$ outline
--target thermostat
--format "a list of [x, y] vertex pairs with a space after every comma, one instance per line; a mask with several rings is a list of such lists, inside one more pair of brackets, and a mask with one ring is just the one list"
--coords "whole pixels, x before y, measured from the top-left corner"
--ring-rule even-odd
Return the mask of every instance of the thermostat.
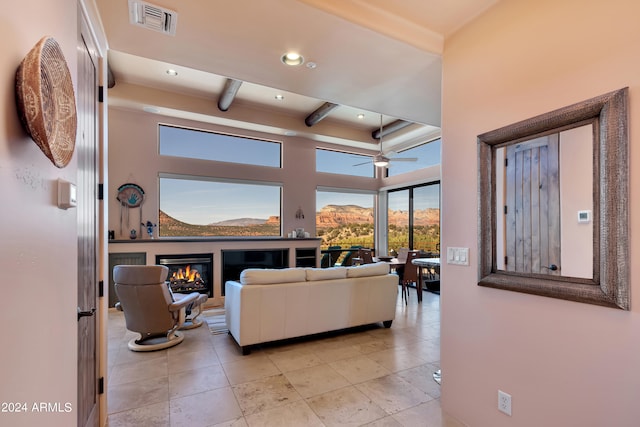
[[66, 181], [62, 179], [58, 179], [58, 207], [61, 209], [66, 209], [77, 206], [77, 190], [76, 185], [70, 182]]
[[578, 211], [578, 223], [589, 223], [591, 220], [591, 211], [589, 210], [581, 210], [583, 211]]

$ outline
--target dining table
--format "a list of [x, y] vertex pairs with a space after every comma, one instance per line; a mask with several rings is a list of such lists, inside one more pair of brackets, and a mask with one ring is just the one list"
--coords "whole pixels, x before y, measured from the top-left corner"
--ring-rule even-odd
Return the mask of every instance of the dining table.
[[[418, 277], [421, 278], [420, 283], [420, 287], [422, 287], [422, 279], [424, 275], [424, 269], [437, 269], [438, 272], [440, 268], [440, 257], [433, 257], [431, 258], [417, 258], [412, 260], [412, 264], [418, 266]], [[440, 281], [438, 277], [438, 280], [425, 280], [425, 285], [428, 290], [433, 290], [434, 287], [429, 287], [429, 284], [435, 285], [437, 283], [439, 292], [439, 287]]]
[[393, 268], [394, 268], [400, 265], [404, 265], [405, 263], [406, 262], [402, 261], [395, 257], [387, 256], [374, 256], [373, 258], [374, 262], [384, 262], [388, 264]]

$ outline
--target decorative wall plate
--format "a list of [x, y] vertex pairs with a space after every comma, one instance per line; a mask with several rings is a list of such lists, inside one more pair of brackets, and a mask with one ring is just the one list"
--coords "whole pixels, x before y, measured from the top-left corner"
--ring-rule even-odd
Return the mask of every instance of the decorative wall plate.
[[[120, 203], [120, 236], [124, 235], [125, 230], [130, 233], [130, 238], [134, 239], [137, 233], [136, 230], [141, 222], [142, 215], [141, 210], [141, 206], [144, 200], [144, 190], [136, 184], [130, 183], [126, 183], [118, 187], [118, 192], [116, 198]], [[138, 220], [134, 230], [130, 228], [129, 208], [138, 208]]]
[[144, 190], [139, 186], [135, 184], [131, 183], [127, 183], [122, 185], [118, 189], [118, 193], [116, 197], [122, 206], [133, 208], [138, 207], [142, 204], [144, 197]]
[[52, 37], [44, 36], [25, 57], [18, 68], [16, 75], [16, 101], [20, 118], [24, 128], [38, 146], [57, 168], [66, 167], [74, 153], [77, 125], [77, 117], [75, 97], [71, 75], [59, 44]]

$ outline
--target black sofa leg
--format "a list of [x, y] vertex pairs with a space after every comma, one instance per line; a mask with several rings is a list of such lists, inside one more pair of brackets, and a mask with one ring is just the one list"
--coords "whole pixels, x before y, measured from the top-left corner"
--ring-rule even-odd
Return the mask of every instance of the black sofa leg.
[[392, 324], [393, 320], [386, 320], [388, 321], [383, 321], [383, 324], [385, 328], [390, 328]]
[[251, 349], [250, 346], [242, 346], [241, 348], [243, 357], [244, 356], [249, 355], [251, 353]]

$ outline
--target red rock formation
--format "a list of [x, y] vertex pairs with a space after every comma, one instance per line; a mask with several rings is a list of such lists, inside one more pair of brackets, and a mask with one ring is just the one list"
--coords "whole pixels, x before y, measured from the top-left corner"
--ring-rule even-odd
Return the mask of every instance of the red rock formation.
[[[339, 227], [346, 224], [363, 223], [373, 223], [374, 219], [373, 208], [365, 208], [354, 205], [327, 205], [320, 210], [316, 215], [316, 223], [319, 228]], [[414, 225], [422, 226], [439, 224], [440, 216], [440, 210], [433, 208], [414, 211]], [[406, 211], [389, 211], [389, 223], [400, 226], [404, 226], [408, 225], [408, 215]]]

